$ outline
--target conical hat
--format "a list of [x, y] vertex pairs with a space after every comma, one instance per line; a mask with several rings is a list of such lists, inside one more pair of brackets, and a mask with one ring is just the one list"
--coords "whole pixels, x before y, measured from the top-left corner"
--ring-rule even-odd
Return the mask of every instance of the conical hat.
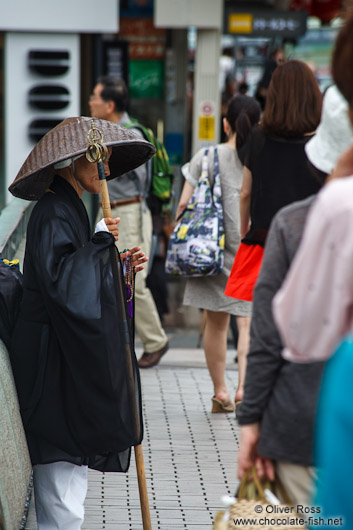
[[85, 154], [89, 144], [87, 135], [93, 120], [95, 127], [103, 133], [103, 142], [107, 147], [112, 146], [115, 156], [119, 158], [118, 171], [107, 177], [107, 180], [123, 174], [145, 163], [156, 151], [153, 145], [140, 137], [130, 130], [108, 121], [94, 118], [82, 117], [72, 117], [64, 120], [46, 134], [32, 150], [19, 171], [9, 190], [14, 196], [28, 200], [38, 200], [44, 193], [53, 180], [55, 173], [54, 164], [79, 155]]

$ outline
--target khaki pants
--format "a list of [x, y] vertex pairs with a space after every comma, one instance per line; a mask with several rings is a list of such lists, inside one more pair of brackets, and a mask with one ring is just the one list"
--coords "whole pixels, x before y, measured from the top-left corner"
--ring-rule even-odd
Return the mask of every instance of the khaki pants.
[[[280, 480], [289, 498], [294, 506], [301, 505], [308, 506], [312, 506], [313, 497], [314, 483], [316, 475], [315, 467], [303, 466], [281, 461], [276, 461], [276, 474]], [[277, 495], [281, 502], [285, 502], [278, 490]]]
[[[149, 353], [155, 352], [163, 348], [167, 341], [167, 337], [162, 327], [156, 306], [151, 292], [146, 285], [148, 266], [147, 262], [144, 270], [136, 274], [135, 297], [135, 328], [144, 346], [144, 352]], [[134, 203], [116, 207], [112, 211], [112, 218], [120, 217], [119, 230], [119, 239], [117, 245], [120, 252], [127, 248], [131, 248], [139, 245], [148, 257], [150, 253], [152, 237], [152, 218], [150, 210], [143, 205], [141, 221], [141, 203]]]

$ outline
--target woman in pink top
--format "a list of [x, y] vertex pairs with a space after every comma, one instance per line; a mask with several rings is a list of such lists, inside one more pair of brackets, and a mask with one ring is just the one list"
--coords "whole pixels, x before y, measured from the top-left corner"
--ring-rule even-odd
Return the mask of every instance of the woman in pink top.
[[[319, 195], [309, 215], [302, 242], [291, 268], [281, 289], [275, 297], [273, 306], [275, 319], [286, 347], [282, 353], [286, 360], [301, 362], [325, 360], [333, 353], [338, 341], [347, 333], [353, 330], [353, 236], [353, 176], [330, 182]], [[353, 147], [349, 152], [353, 157]]]

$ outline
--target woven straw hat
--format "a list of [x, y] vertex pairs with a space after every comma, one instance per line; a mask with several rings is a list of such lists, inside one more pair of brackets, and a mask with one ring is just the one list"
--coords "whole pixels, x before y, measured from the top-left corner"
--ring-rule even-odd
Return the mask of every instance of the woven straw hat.
[[53, 180], [55, 173], [54, 164], [85, 153], [89, 144], [87, 134], [91, 127], [93, 119], [95, 127], [102, 132], [104, 145], [113, 147], [114, 155], [119, 158], [119, 172], [109, 176], [107, 180], [123, 174], [145, 163], [155, 152], [155, 147], [128, 129], [111, 122], [95, 118], [81, 117], [72, 117], [64, 120], [44, 136], [32, 150], [23, 164], [9, 190], [14, 196], [28, 200], [38, 200], [44, 193]]

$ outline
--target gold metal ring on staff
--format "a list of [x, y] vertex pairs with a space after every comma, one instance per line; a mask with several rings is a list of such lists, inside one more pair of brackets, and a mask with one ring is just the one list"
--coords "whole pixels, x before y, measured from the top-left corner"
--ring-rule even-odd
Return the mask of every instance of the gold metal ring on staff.
[[108, 152], [107, 147], [103, 144], [104, 145], [98, 144], [92, 144], [90, 145], [89, 145], [86, 151], [86, 157], [88, 161], [94, 163], [99, 162], [103, 162], [106, 158], [108, 154]]
[[89, 145], [86, 151], [86, 157], [88, 161], [94, 163], [99, 162], [103, 162], [106, 158], [108, 154], [107, 148], [103, 142], [103, 135], [101, 131], [95, 127], [94, 120], [92, 120], [91, 124], [91, 128], [87, 134], [87, 138]]

